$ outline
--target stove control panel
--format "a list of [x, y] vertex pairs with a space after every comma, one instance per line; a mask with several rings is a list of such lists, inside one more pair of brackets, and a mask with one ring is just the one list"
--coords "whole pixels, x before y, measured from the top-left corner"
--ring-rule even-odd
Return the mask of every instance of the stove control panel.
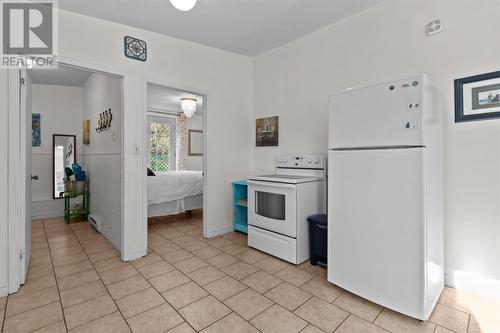
[[303, 154], [301, 155], [287, 155], [276, 158], [276, 168], [284, 168], [307, 169], [325, 169], [325, 157], [320, 154]]

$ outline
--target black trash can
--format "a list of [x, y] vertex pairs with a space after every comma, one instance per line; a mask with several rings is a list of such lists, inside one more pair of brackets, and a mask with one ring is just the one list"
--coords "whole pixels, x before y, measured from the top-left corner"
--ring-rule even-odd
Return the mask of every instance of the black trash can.
[[309, 229], [309, 238], [310, 256], [311, 264], [315, 265], [319, 264], [323, 266], [327, 266], [327, 214], [318, 214], [316, 215], [312, 215], [308, 217]]

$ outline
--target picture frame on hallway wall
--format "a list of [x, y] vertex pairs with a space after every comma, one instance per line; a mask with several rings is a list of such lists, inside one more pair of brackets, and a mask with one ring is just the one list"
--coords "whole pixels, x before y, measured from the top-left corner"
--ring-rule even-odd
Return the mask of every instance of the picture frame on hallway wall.
[[467, 77], [455, 80], [454, 84], [455, 94], [455, 123], [500, 118], [500, 71], [489, 73]]
[[41, 117], [40, 113], [32, 113], [32, 147], [40, 147], [41, 145]]
[[279, 116], [272, 116], [274, 117], [261, 118], [256, 120], [256, 147], [276, 146], [280, 145], [279, 144]]
[[83, 121], [83, 138], [82, 143], [86, 145], [89, 145], [90, 143], [90, 121], [91, 120], [87, 119]]

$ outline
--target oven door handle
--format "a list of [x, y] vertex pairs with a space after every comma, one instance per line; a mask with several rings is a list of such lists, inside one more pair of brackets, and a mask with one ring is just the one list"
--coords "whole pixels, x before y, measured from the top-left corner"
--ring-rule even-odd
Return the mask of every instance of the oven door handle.
[[249, 185], [262, 186], [280, 188], [291, 189], [295, 189], [297, 185], [293, 184], [289, 184], [273, 182], [262, 181], [258, 181], [248, 180], [247, 183]]

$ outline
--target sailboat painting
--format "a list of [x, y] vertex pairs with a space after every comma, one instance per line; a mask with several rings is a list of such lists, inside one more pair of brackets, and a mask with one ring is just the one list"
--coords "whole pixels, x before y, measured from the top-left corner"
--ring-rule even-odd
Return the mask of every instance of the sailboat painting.
[[492, 85], [484, 86], [472, 88], [472, 92], [473, 110], [494, 108], [495, 107], [500, 107], [500, 84], [494, 84]]

